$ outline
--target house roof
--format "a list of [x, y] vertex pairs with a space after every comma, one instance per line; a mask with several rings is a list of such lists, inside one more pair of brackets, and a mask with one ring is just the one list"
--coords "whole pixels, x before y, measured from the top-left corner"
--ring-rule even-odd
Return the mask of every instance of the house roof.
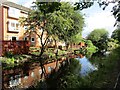
[[27, 12], [31, 10], [31, 9], [18, 4], [8, 1], [4, 1], [3, 3], [2, 1], [2, 5], [11, 7], [16, 8], [20, 10], [26, 11]]

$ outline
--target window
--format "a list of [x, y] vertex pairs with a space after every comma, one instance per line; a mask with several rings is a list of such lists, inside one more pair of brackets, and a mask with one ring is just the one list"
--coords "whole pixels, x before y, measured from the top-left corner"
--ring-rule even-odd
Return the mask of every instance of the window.
[[31, 42], [35, 42], [35, 40], [33, 36], [31, 39]]
[[15, 27], [15, 23], [11, 23], [11, 27]]
[[10, 20], [8, 24], [8, 31], [12, 31], [17, 32], [19, 31], [19, 25], [18, 21]]
[[17, 28], [19, 28], [19, 24], [17, 22], [16, 25], [16, 30], [20, 30]]
[[19, 18], [20, 14], [20, 10], [15, 8], [9, 7], [8, 14], [10, 17]]
[[13, 39], [15, 42], [16, 38], [17, 37], [12, 37], [12, 41]]
[[29, 39], [26, 37], [24, 37], [24, 40], [27, 41]]

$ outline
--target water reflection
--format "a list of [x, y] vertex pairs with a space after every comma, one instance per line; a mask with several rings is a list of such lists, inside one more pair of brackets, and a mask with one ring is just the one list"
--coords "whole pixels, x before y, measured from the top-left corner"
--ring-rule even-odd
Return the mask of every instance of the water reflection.
[[77, 58], [76, 57], [77, 61], [78, 59], [81, 65], [81, 71], [80, 72], [81, 76], [84, 76], [89, 75], [87, 74], [93, 71], [98, 70], [98, 68], [94, 65], [92, 65], [90, 61], [85, 57], [81, 58]]

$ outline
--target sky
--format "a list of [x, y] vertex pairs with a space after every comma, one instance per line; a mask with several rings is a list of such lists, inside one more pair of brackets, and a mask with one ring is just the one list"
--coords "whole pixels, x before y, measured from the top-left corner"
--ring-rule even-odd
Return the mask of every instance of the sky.
[[101, 9], [97, 3], [94, 4], [94, 5], [87, 9], [82, 10], [82, 13], [86, 15], [84, 16], [85, 20], [85, 25], [84, 29], [82, 33], [82, 36], [85, 37], [92, 31], [95, 29], [100, 29], [104, 28], [105, 29], [109, 32], [109, 37], [115, 29], [114, 25], [115, 23], [115, 19], [111, 12], [112, 8], [114, 4], [110, 4], [108, 7], [107, 6], [105, 10], [102, 10], [102, 7]]
[[[89, 8], [85, 9], [81, 11], [83, 15], [86, 15], [84, 16], [85, 20], [85, 27], [83, 29], [82, 36], [85, 38], [89, 33], [95, 29], [99, 29], [103, 28], [107, 30], [109, 33], [109, 37], [115, 29], [114, 25], [115, 21], [114, 17], [111, 12], [112, 8], [114, 4], [110, 4], [105, 10], [102, 10], [102, 8], [100, 8], [98, 4], [95, 2], [94, 5]], [[29, 7], [31, 6], [33, 1], [36, 1], [34, 0], [28, 0], [30, 1], [24, 0], [8, 0], [24, 6]], [[68, 1], [70, 0], [66, 0], [64, 1]], [[75, 0], [71, 0], [72, 2]]]

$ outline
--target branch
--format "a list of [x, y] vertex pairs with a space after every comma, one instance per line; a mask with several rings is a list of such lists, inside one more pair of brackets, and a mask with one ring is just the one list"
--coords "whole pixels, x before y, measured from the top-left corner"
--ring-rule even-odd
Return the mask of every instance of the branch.
[[44, 46], [47, 45], [48, 40], [49, 36], [48, 35], [44, 43]]
[[40, 39], [40, 35], [35, 31], [32, 31], [37, 35]]
[[41, 45], [44, 46], [43, 42], [42, 41], [43, 35], [45, 30], [43, 29], [42, 33], [40, 37]]

